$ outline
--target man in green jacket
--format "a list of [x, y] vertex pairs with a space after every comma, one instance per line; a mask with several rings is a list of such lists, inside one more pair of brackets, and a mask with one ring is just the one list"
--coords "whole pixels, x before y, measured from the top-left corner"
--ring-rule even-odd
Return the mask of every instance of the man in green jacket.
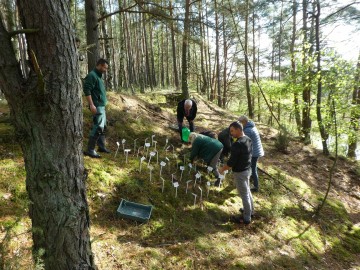
[[99, 59], [97, 62], [96, 67], [86, 76], [84, 81], [83, 90], [89, 106], [89, 108], [93, 116], [93, 125], [90, 133], [87, 150], [83, 153], [93, 158], [100, 158], [100, 156], [95, 150], [96, 143], [98, 146], [98, 151], [100, 152], [111, 153], [105, 146], [106, 113], [105, 111], [105, 107], [107, 103], [106, 92], [105, 86], [102, 79], [102, 75], [107, 71], [108, 67], [108, 62], [104, 59]]
[[223, 146], [221, 142], [217, 140], [207, 136], [195, 133], [196, 132], [191, 132], [189, 137], [192, 147], [191, 149], [190, 160], [191, 163], [197, 157], [204, 160], [207, 164], [209, 166], [213, 168], [213, 172], [216, 178], [219, 179], [219, 173], [217, 169], [217, 165], [218, 161], [223, 149]]

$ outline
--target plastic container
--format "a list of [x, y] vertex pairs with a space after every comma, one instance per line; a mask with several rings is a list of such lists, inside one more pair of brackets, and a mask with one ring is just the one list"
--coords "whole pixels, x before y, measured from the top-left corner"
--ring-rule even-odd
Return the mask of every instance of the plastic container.
[[189, 140], [190, 131], [187, 127], [183, 127], [182, 130], [182, 140], [186, 142], [190, 141]]
[[122, 199], [119, 206], [117, 210], [118, 215], [124, 218], [126, 218], [142, 222], [147, 222], [150, 218], [152, 211], [153, 206], [149, 205], [145, 205], [128, 201], [124, 199]]

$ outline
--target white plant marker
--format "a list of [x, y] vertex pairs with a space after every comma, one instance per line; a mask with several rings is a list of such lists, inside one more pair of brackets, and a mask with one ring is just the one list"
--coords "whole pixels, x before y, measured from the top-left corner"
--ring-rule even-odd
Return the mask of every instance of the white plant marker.
[[224, 181], [225, 176], [220, 174], [219, 175], [219, 180], [220, 178], [219, 186], [217, 187], [221, 187], [222, 183], [223, 179]]
[[125, 144], [126, 140], [124, 139], [122, 139], [122, 144], [123, 152], [125, 149]]
[[198, 187], [200, 191], [200, 201], [202, 201], [202, 189], [200, 186]]
[[197, 194], [193, 193], [192, 194], [194, 197], [194, 205], [195, 207], [196, 203]]
[[168, 164], [168, 173], [170, 173], [171, 168], [170, 163], [170, 159], [167, 157], [164, 158], [167, 160]]
[[201, 174], [199, 172], [195, 175], [196, 179], [199, 179], [200, 184], [201, 182]]
[[146, 138], [144, 144], [144, 149], [145, 147], [145, 146], [147, 142], [147, 140], [150, 138]]
[[141, 157], [140, 162], [140, 171], [141, 173], [142, 162], [146, 159], [143, 155], [143, 157]]
[[131, 150], [132, 149], [126, 149], [124, 150], [126, 157], [126, 163], [128, 163], [128, 155]]
[[173, 157], [175, 153], [174, 152], [174, 146], [171, 144], [173, 155]]
[[155, 156], [156, 153], [154, 152], [150, 152], [150, 154], [148, 162], [148, 167], [150, 165], [151, 159], [154, 155]]
[[213, 170], [214, 169], [210, 166], [207, 167], [208, 174], [210, 174]]
[[135, 140], [134, 138], [134, 156], [136, 152], [136, 143], [138, 139], [137, 137]]
[[146, 158], [148, 156], [149, 150], [151, 144], [149, 143], [145, 143], [145, 146], [147, 150], [146, 151]]
[[176, 173], [177, 172], [171, 174], [172, 178], [172, 184], [174, 182], [175, 176], [174, 176]]
[[177, 192], [179, 185], [179, 183], [178, 182], [174, 182], [173, 185], [176, 190], [175, 193], [175, 197], [177, 197]]
[[164, 190], [165, 179], [161, 177], [162, 183], [162, 192], [163, 194]]
[[154, 133], [151, 137], [151, 145], [155, 144], [154, 143], [154, 139], [155, 135]]
[[207, 185], [207, 197], [208, 199], [210, 188], [210, 186], [211, 184], [208, 180]]
[[157, 148], [157, 141], [153, 141], [154, 149], [155, 152]]
[[137, 154], [137, 158], [139, 156], [140, 150], [144, 147], [140, 146], [138, 149]]
[[187, 182], [186, 180], [186, 195], [188, 191], [188, 186], [191, 181], [192, 183], [192, 180], [188, 180]]
[[182, 179], [183, 172], [185, 168], [184, 166], [180, 166], [181, 175], [180, 176], [180, 182]]
[[192, 168], [192, 164], [190, 163], [188, 164], [189, 170], [189, 176]]
[[169, 140], [167, 139], [169, 138], [166, 138], [165, 143], [164, 149], [165, 151]]
[[151, 165], [149, 166], [148, 167], [150, 171], [150, 182], [152, 182], [152, 170], [155, 168]]
[[160, 178], [162, 174], [162, 170], [165, 165], [166, 167], [166, 163], [163, 161], [161, 161], [160, 164], [161, 168], [160, 166]]
[[116, 158], [119, 148], [120, 144], [117, 140], [116, 145], [117, 143], [117, 148], [114, 158]]
[[157, 160], [157, 165], [159, 162], [159, 155], [158, 151], [154, 151], [156, 152]]

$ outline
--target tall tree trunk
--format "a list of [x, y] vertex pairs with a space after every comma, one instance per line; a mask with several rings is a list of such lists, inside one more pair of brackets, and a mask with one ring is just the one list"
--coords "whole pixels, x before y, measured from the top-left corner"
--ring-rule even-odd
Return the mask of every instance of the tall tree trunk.
[[245, 37], [244, 46], [245, 66], [245, 84], [247, 99], [249, 116], [252, 120], [254, 116], [253, 110], [253, 106], [252, 103], [250, 86], [249, 77], [249, 70], [248, 47], [248, 43], [249, 43], [248, 38], [248, 34], [249, 14], [249, 0], [246, 0], [246, 5], [245, 24], [245, 28], [244, 39]]
[[317, 8], [315, 18], [315, 31], [316, 47], [317, 69], [317, 104], [316, 108], [317, 118], [318, 123], [322, 141], [323, 150], [323, 154], [328, 155], [329, 153], [328, 147], [327, 144], [328, 134], [325, 128], [325, 126], [323, 122], [321, 111], [322, 103], [322, 78], [321, 61], [320, 38], [320, 12], [321, 10], [319, 1], [316, 1], [316, 6]]
[[224, 62], [223, 73], [223, 90], [222, 107], [224, 108], [226, 107], [227, 95], [227, 46], [228, 46], [226, 41], [225, 20], [225, 16], [223, 13], [223, 55]]
[[[302, 117], [302, 129], [303, 139], [305, 144], [310, 144], [311, 117], [310, 119], [311, 97], [311, 88], [306, 68], [303, 73], [302, 80], [303, 93], [302, 94], [303, 100], [304, 106], [303, 104]], [[308, 32], [307, 25], [307, 0], [303, 0], [302, 4], [303, 18], [303, 27], [302, 31], [303, 33], [303, 44], [302, 53], [303, 55], [302, 62], [304, 69], [308, 65], [307, 61], [308, 57], [307, 56], [308, 51], [307, 49], [308, 39], [307, 30]]]
[[[291, 43], [290, 47], [291, 59], [291, 75], [292, 83], [294, 87], [297, 85], [296, 76], [296, 70], [295, 51], [296, 31], [296, 19], [297, 9], [298, 3], [297, 5], [297, 0], [293, 0], [292, 10], [293, 20], [292, 27], [293, 25], [292, 32]], [[299, 94], [297, 89], [294, 89], [294, 111], [296, 123], [297, 128], [299, 136], [301, 136], [301, 120], [299, 104]]]
[[[169, 53], [169, 39], [167, 34], [166, 37], [165, 47], [166, 63], [165, 75], [166, 81], [166, 86], [169, 86], [170, 84], [170, 80], [169, 63], [169, 58], [170, 60]], [[168, 33], [168, 29], [166, 25], [166, 29], [165, 33]]]
[[[105, 57], [109, 63], [109, 67], [106, 73], [106, 75], [105, 80], [107, 89], [113, 89], [113, 84], [112, 82], [113, 78], [112, 71], [114, 67], [114, 62], [112, 61], [111, 52], [110, 38], [108, 34], [106, 22], [106, 19], [101, 21], [102, 35], [103, 42], [104, 46]], [[103, 0], [99, 0], [99, 5], [100, 13], [103, 17], [106, 13], [106, 11], [104, 5]]]
[[18, 2], [21, 21], [24, 27], [39, 29], [36, 33], [26, 35], [26, 42], [31, 62], [31, 74], [26, 81], [22, 75], [9, 36], [0, 19], [0, 87], [4, 92], [10, 108], [18, 140], [22, 149], [25, 163], [26, 175], [26, 187], [29, 197], [29, 213], [32, 223], [33, 249], [34, 260], [43, 262], [46, 269], [52, 270], [73, 269], [94, 269], [93, 258], [89, 234], [89, 212], [86, 197], [85, 182], [87, 175], [84, 169], [82, 149], [83, 132], [82, 128], [83, 124], [82, 107], [79, 72], [74, 33], [70, 19], [68, 1], [63, 0], [55, 1], [46, 0], [42, 1], [28, 0]]
[[[177, 62], [176, 51], [175, 34], [174, 25], [175, 24], [171, 23], [171, 35], [172, 49], [173, 65], [174, 81], [176, 89], [177, 90], [181, 89], [180, 88], [179, 80], [178, 75]], [[173, 15], [172, 10], [172, 1], [170, 1], [169, 7], [170, 13], [170, 17], [174, 16]]]
[[200, 90], [200, 92], [205, 95], [208, 87], [208, 81], [207, 79], [205, 66], [206, 64], [204, 61], [205, 56], [204, 47], [205, 38], [204, 35], [204, 29], [203, 20], [202, 9], [201, 7], [202, 1], [199, 1], [199, 6], [198, 8], [199, 12], [199, 16], [200, 24], [199, 22], [200, 36], [200, 59], [202, 83]]
[[185, 12], [184, 25], [184, 29], [182, 45], [182, 94], [184, 98], [188, 98], [189, 97], [188, 84], [188, 62], [187, 55], [189, 42], [190, 28], [190, 0], [186, 0], [185, 3]]
[[167, 50], [167, 48], [165, 48], [164, 36], [164, 32], [163, 30], [164, 26], [162, 24], [161, 29], [159, 45], [159, 53], [160, 62], [159, 60], [160, 69], [159, 67], [160, 79], [161, 87], [164, 88], [165, 86], [165, 76], [164, 59], [164, 55]]
[[352, 98], [352, 104], [353, 106], [351, 110], [351, 113], [350, 128], [353, 134], [350, 137], [350, 141], [349, 145], [348, 156], [351, 157], [355, 158], [356, 157], [357, 139], [357, 135], [359, 131], [360, 121], [360, 114], [359, 110], [360, 106], [360, 52], [359, 55], [357, 65], [355, 78], [354, 82], [354, 86]]
[[221, 106], [222, 105], [221, 96], [221, 88], [220, 69], [220, 62], [219, 57], [220, 59], [219, 52], [220, 48], [219, 39], [219, 27], [220, 29], [219, 20], [218, 16], [219, 17], [218, 13], [219, 13], [217, 6], [217, 0], [214, 0], [215, 14], [215, 34], [216, 42], [215, 46], [216, 52], [216, 82], [217, 96], [217, 100], [218, 106]]
[[86, 30], [87, 46], [90, 46], [87, 50], [88, 68], [89, 73], [96, 65], [96, 63], [100, 56], [99, 49], [100, 49], [99, 42], [98, 24], [97, 19], [98, 15], [97, 14], [97, 7], [96, 0], [85, 0], [86, 25]]
[[157, 85], [156, 74], [155, 65], [154, 50], [152, 45], [154, 44], [153, 39], [153, 29], [151, 21], [148, 23], [149, 31], [149, 41], [150, 47], [149, 45], [150, 61], [150, 72], [152, 87], [156, 87]]

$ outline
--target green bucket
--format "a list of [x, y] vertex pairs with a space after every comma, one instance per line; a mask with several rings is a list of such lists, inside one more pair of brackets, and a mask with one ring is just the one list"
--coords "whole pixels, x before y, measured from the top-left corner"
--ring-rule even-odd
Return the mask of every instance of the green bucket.
[[187, 127], [183, 127], [182, 130], [182, 140], [186, 142], [190, 141], [189, 140], [190, 131]]

